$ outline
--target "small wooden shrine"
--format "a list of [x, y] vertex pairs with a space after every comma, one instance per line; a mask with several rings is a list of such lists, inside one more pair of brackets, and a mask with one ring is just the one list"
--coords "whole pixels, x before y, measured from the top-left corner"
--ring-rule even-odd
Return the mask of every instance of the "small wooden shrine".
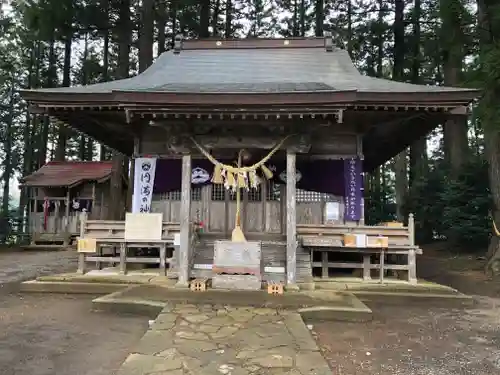
[[110, 191], [109, 181], [111, 176], [112, 162], [51, 161], [44, 165], [37, 171], [21, 180], [21, 188], [27, 189], [29, 199], [28, 230], [31, 237], [32, 246], [40, 245], [44, 247], [50, 246], [68, 245], [71, 241], [80, 231], [79, 220], [80, 213], [87, 212], [89, 217], [93, 219], [107, 219], [107, 207]]
[[[228, 272], [244, 269], [233, 264], [218, 265], [215, 245], [221, 240], [231, 239], [236, 228], [247, 241], [259, 242], [261, 270], [251, 270], [265, 281], [282, 280], [290, 290], [317, 277], [329, 278], [336, 271], [362, 269], [363, 280], [370, 280], [377, 272], [383, 280], [385, 270], [400, 272], [409, 282], [416, 282], [415, 257], [419, 250], [414, 241], [413, 217], [400, 226], [368, 226], [364, 225], [363, 173], [371, 171], [453, 116], [467, 116], [469, 103], [478, 96], [478, 90], [409, 84], [365, 76], [356, 69], [346, 51], [336, 48], [330, 34], [322, 38], [219, 40], [187, 40], [177, 37], [173, 49], [162, 54], [149, 69], [134, 78], [79, 87], [31, 90], [22, 93], [33, 109], [44, 113], [135, 159], [134, 211], [163, 213], [164, 240], [180, 232], [174, 254], [169, 260], [168, 274], [178, 278], [178, 286], [186, 286], [191, 278], [215, 276], [221, 268]], [[82, 234], [108, 244], [123, 237], [123, 223], [89, 220]], [[125, 273], [125, 263], [141, 261], [136, 255], [129, 256], [126, 243], [121, 245], [120, 270]], [[404, 264], [385, 263], [385, 252], [405, 258]], [[355, 259], [339, 261], [336, 257], [339, 253], [352, 255]], [[161, 252], [158, 262], [163, 270], [166, 261]]]

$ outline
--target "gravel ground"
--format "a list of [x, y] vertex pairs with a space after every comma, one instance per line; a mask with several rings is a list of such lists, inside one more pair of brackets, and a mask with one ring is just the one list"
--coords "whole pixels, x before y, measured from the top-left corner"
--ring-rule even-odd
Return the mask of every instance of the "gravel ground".
[[[314, 325], [313, 331], [335, 375], [500, 375], [500, 283], [482, 279], [480, 272], [447, 272], [443, 260], [422, 258], [420, 265], [426, 277], [455, 287], [476, 297], [478, 304], [472, 309], [440, 309], [436, 308], [372, 305], [376, 318], [370, 323], [331, 322]], [[0, 375], [111, 375], [126, 357], [130, 348], [140, 339], [147, 327], [147, 320], [139, 317], [90, 312], [92, 296], [38, 295], [16, 294], [18, 282], [43, 274], [69, 271], [76, 269], [76, 253], [69, 251], [38, 253], [0, 253]]]
[[94, 296], [78, 296], [38, 294], [17, 294], [17, 286], [19, 281], [32, 278], [37, 275], [75, 270], [76, 252], [62, 252], [32, 253], [0, 253], [0, 375], [110, 375], [118, 368], [127, 356], [130, 348], [141, 338], [147, 328], [147, 319], [141, 317], [91, 312], [91, 300]]
[[325, 323], [314, 325], [313, 329], [319, 344], [335, 375], [500, 375], [500, 305], [499, 282], [485, 280], [479, 272], [448, 272], [443, 262], [438, 259], [423, 258], [419, 264], [428, 278], [447, 284], [474, 296], [478, 303], [471, 309], [452, 309], [417, 307], [370, 305], [374, 313], [374, 321], [366, 323]]
[[77, 267], [77, 253], [73, 250], [64, 251], [28, 252], [17, 252], [13, 251], [5, 252], [0, 251], [0, 285], [4, 285], [10, 283], [16, 283], [20, 281], [31, 279], [41, 275], [56, 273], [61, 273], [71, 271], [75, 271]]

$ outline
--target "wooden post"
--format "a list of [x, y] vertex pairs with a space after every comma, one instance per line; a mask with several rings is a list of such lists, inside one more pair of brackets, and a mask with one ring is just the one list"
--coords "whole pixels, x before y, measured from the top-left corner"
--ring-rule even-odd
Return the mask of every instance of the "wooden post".
[[181, 192], [180, 219], [180, 242], [179, 253], [177, 257], [178, 271], [178, 281], [175, 287], [184, 288], [189, 288], [189, 270], [190, 224], [191, 183], [191, 154], [187, 154], [182, 156], [182, 169]]
[[140, 154], [141, 148], [140, 149], [141, 140], [139, 136], [135, 136], [134, 139], [133, 155], [132, 156], [130, 166], [130, 173], [128, 185], [126, 201], [127, 203], [127, 212], [131, 212], [133, 203], [133, 197], [135, 193], [135, 172], [136, 174], [135, 165], [135, 160], [138, 156]]
[[127, 246], [125, 242], [121, 242], [120, 245], [120, 260], [119, 273], [123, 275], [125, 275], [127, 271], [126, 263], [127, 251]]
[[160, 264], [159, 266], [160, 270], [160, 276], [166, 276], [166, 244], [164, 243], [162, 243], [159, 250]]
[[[87, 213], [83, 212], [80, 215], [79, 219], [80, 225], [80, 233], [79, 238], [84, 238], [85, 236], [85, 230], [87, 218]], [[78, 269], [77, 273], [82, 274], [86, 273], [85, 272], [85, 267], [86, 265], [85, 260], [86, 254], [84, 253], [79, 253], [78, 256]]]
[[71, 237], [69, 233], [69, 223], [70, 203], [70, 190], [71, 190], [68, 186], [65, 202], [66, 203], [65, 210], [65, 217], [64, 228], [65, 226], [64, 233], [64, 244], [66, 247], [69, 243]]
[[35, 236], [38, 232], [39, 220], [38, 214], [38, 210], [37, 191], [32, 199], [33, 205], [33, 221], [32, 219], [33, 225], [30, 229], [31, 240], [30, 241], [33, 246], [35, 243]]
[[296, 283], [296, 258], [297, 244], [296, 211], [296, 153], [287, 150], [286, 188], [286, 226], [287, 241], [286, 256], [287, 260], [286, 265], [286, 284], [287, 290], [298, 290]]
[[363, 254], [363, 281], [367, 281], [371, 280], [371, 258], [370, 254]]
[[[364, 186], [365, 181], [364, 180], [364, 175], [361, 181], [362, 181], [362, 186], [363, 188], [361, 198], [361, 216], [358, 225], [364, 226], [365, 224], [365, 210], [364, 189], [365, 184]], [[362, 161], [364, 160], [363, 151], [362, 135], [357, 135], [356, 139], [357, 147], [356, 146], [357, 152], [357, 157]]]
[[90, 207], [91, 211], [89, 212], [91, 216], [93, 219], [97, 218], [97, 215], [92, 214], [95, 212], [96, 189], [96, 185], [95, 181], [92, 185], [91, 205]]
[[321, 252], [322, 258], [322, 273], [321, 277], [326, 280], [329, 276], [328, 256], [328, 252], [327, 251], [323, 251]]
[[408, 279], [409, 283], [413, 284], [417, 284], [416, 266], [416, 262], [415, 239], [415, 233], [414, 216], [410, 212], [408, 222], [408, 230], [409, 242], [410, 248], [408, 254]]

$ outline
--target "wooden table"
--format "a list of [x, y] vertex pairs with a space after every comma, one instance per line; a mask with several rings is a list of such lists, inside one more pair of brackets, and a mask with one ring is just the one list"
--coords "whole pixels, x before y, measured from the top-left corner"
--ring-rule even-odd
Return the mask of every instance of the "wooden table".
[[[85, 273], [85, 262], [90, 262], [95, 261], [99, 270], [100, 268], [100, 262], [112, 262], [120, 264], [119, 274], [126, 274], [126, 263], [153, 264], [159, 264], [160, 272], [161, 275], [166, 275], [166, 250], [168, 244], [173, 244], [173, 239], [157, 240], [126, 240], [123, 238], [96, 238], [97, 250], [97, 255], [86, 255], [86, 253], [80, 253], [79, 256], [78, 272], [82, 274]], [[127, 252], [128, 248], [146, 248], [159, 248], [159, 257], [127, 257]], [[120, 257], [110, 256], [101, 256], [101, 249], [103, 245], [110, 245], [114, 246], [118, 245], [120, 248]]]

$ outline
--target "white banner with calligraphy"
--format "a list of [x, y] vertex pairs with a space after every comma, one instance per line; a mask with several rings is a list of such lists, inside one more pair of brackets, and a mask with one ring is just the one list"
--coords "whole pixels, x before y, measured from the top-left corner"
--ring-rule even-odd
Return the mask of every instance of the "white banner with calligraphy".
[[135, 167], [134, 186], [132, 202], [132, 213], [144, 213], [151, 212], [151, 207], [153, 192], [157, 158], [135, 158]]

